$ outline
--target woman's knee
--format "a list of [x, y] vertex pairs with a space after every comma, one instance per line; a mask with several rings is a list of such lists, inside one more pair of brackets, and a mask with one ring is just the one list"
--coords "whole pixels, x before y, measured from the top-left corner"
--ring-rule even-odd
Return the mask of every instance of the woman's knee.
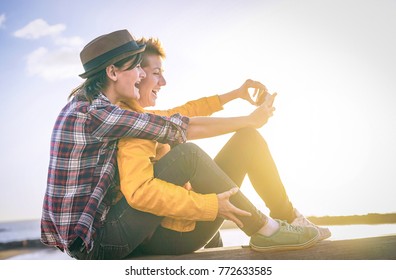
[[184, 143], [177, 145], [177, 148], [181, 150], [181, 151], [185, 153], [196, 152], [203, 152], [203, 150], [197, 145], [195, 143], [187, 142], [188, 143]]
[[255, 129], [254, 128], [246, 127], [248, 128], [243, 128], [237, 131], [236, 132], [234, 136], [236, 138], [241, 142], [246, 144], [250, 146], [254, 146], [258, 144], [267, 146], [267, 144], [265, 140], [261, 134]]

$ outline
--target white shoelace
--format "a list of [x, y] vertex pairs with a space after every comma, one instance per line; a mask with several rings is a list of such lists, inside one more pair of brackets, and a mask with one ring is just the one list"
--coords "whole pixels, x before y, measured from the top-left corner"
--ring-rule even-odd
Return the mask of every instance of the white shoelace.
[[280, 227], [285, 229], [285, 231], [295, 232], [299, 233], [303, 231], [303, 228], [299, 226], [292, 225], [283, 221], [280, 221]]

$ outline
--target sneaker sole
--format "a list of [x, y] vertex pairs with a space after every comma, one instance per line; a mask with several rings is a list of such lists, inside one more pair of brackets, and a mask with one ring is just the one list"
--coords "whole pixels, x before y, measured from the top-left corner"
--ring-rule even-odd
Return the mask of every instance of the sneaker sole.
[[319, 234], [317, 234], [314, 238], [310, 240], [305, 243], [297, 245], [279, 245], [267, 247], [258, 247], [251, 243], [249, 244], [252, 250], [260, 252], [270, 252], [279, 251], [296, 250], [305, 249], [311, 247], [316, 244], [319, 240]]

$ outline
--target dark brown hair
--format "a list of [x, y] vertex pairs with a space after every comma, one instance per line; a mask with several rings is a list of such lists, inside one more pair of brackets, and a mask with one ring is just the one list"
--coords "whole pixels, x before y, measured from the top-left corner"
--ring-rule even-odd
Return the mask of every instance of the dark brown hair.
[[[73, 97], [77, 97], [90, 102], [90, 103], [97, 97], [99, 93], [106, 89], [108, 81], [106, 69], [101, 71], [88, 78], [80, 85], [74, 89], [73, 89], [68, 98], [69, 100]], [[134, 68], [141, 62], [142, 58], [142, 54], [138, 52], [138, 54], [125, 58], [113, 64], [116, 68], [121, 68], [130, 61], [134, 62], [126, 69], [124, 71], [130, 70]]]

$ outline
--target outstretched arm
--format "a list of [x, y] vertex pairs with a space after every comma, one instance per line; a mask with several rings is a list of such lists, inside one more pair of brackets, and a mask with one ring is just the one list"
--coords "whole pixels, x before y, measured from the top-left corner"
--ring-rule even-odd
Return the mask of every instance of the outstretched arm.
[[202, 117], [194, 117], [190, 118], [189, 126], [187, 129], [187, 139], [190, 140], [212, 137], [228, 133], [233, 132], [242, 128], [248, 127], [259, 128], [263, 126], [273, 114], [273, 112], [275, 109], [272, 105], [275, 98], [277, 94], [275, 93], [272, 95], [268, 95], [268, 97], [263, 104], [258, 107], [249, 115], [245, 116], [224, 118]]

